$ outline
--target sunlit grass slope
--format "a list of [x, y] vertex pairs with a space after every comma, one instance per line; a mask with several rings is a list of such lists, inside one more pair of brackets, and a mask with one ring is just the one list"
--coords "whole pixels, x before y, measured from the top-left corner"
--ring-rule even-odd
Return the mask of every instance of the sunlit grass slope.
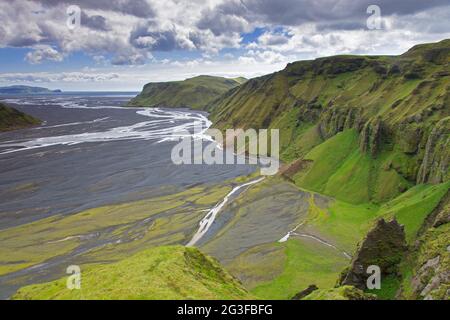
[[209, 103], [227, 91], [243, 83], [247, 79], [241, 78], [228, 78], [209, 76], [199, 76], [180, 81], [149, 83], [145, 85], [141, 93], [129, 102], [129, 105], [135, 106], [156, 107], [187, 107], [195, 109], [205, 109]]
[[198, 249], [179, 246], [162, 246], [143, 251], [133, 256], [112, 264], [98, 265], [91, 265], [81, 269], [81, 289], [67, 290], [67, 277], [48, 283], [32, 285], [22, 288], [14, 295], [13, 299], [245, 299], [253, 298], [239, 282], [225, 271], [216, 260], [201, 253]]

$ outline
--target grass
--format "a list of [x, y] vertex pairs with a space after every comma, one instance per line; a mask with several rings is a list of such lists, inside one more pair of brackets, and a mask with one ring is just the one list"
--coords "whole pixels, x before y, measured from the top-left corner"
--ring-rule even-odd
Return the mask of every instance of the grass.
[[350, 130], [345, 132], [337, 134], [334, 138], [328, 140], [313, 149], [303, 159], [313, 161], [311, 168], [306, 173], [301, 172], [296, 176], [294, 178], [296, 184], [307, 189], [319, 192], [323, 192], [330, 177], [336, 172], [343, 162], [355, 149], [358, 137], [355, 131]]
[[380, 289], [376, 289], [366, 290], [367, 293], [375, 294], [379, 300], [390, 300], [395, 299], [396, 295], [397, 292], [401, 284], [401, 279], [398, 277], [390, 275], [391, 276], [382, 277], [381, 280]]
[[360, 151], [358, 144], [358, 134], [353, 128], [339, 133], [315, 147], [303, 157], [304, 161], [310, 161], [310, 165], [294, 174], [293, 179], [297, 185], [303, 188], [331, 196], [339, 200], [354, 204], [361, 204], [369, 202], [383, 203], [394, 198], [412, 185], [401, 175], [410, 171], [410, 163], [404, 159], [398, 151], [383, 151], [375, 158]]
[[330, 206], [327, 211], [328, 213], [327, 218], [321, 221], [317, 221], [312, 224], [319, 232], [334, 240], [343, 248], [348, 252], [351, 253], [355, 250], [357, 243], [363, 238], [370, 228], [372, 223], [377, 218], [379, 207], [373, 204], [368, 203], [356, 205], [337, 200], [335, 200]]
[[449, 182], [436, 185], [417, 185], [395, 199], [387, 203], [380, 208], [380, 211], [384, 217], [395, 217], [399, 223], [405, 225], [405, 232], [407, 240], [410, 242], [414, 239], [426, 218], [430, 213], [438, 204], [450, 187], [450, 180]]
[[293, 238], [284, 243], [276, 244], [284, 247], [286, 260], [283, 272], [272, 281], [258, 285], [251, 292], [256, 296], [263, 299], [290, 299], [297, 293], [312, 284], [316, 284], [320, 288], [324, 288], [333, 287], [340, 272], [345, 266], [347, 261], [340, 252], [326, 246], [307, 240]]
[[163, 246], [146, 250], [113, 264], [81, 266], [81, 289], [67, 290], [67, 276], [51, 282], [23, 287], [14, 295], [12, 299], [52, 299], [65, 300], [96, 299], [100, 300], [107, 299], [210, 299], [248, 299], [253, 298], [242, 286], [238, 281], [231, 276], [219, 265], [217, 261], [203, 254], [197, 249], [178, 246]]

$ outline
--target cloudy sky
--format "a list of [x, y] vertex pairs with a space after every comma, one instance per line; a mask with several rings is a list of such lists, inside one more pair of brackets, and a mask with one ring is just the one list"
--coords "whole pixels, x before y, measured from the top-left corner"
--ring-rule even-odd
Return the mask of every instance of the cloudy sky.
[[253, 77], [282, 69], [288, 62], [337, 54], [400, 54], [415, 44], [450, 38], [450, 0], [191, 0], [18, 0], [0, 0], [0, 85], [25, 84], [72, 90], [139, 90], [146, 82], [177, 80], [200, 74], [207, 74], [232, 77], [238, 76]]

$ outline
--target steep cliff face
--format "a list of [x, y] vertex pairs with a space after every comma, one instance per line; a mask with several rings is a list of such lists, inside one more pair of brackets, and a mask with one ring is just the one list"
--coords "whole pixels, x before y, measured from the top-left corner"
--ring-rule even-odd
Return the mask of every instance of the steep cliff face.
[[416, 46], [401, 56], [338, 56], [288, 64], [284, 70], [262, 77], [250, 80], [214, 102], [211, 116], [217, 128], [280, 128], [282, 160], [289, 162], [302, 158], [317, 145], [343, 131], [354, 129], [358, 134], [358, 146], [361, 153], [369, 155], [375, 161], [386, 158], [386, 153], [396, 159], [384, 165], [392, 169], [402, 178], [412, 185], [416, 183], [439, 183], [449, 179], [448, 118], [450, 114], [450, 39], [437, 43]]
[[398, 295], [399, 297], [407, 299], [424, 299], [428, 300], [441, 299], [450, 300], [450, 194], [448, 191], [446, 195], [428, 218], [412, 247], [405, 263], [405, 277]]
[[427, 140], [422, 161], [417, 177], [417, 184], [429, 182], [434, 183], [439, 183], [450, 179], [449, 167], [450, 155], [450, 117], [446, 117], [435, 124], [432, 129], [426, 140]]
[[367, 272], [368, 267], [375, 266], [379, 267], [383, 277], [390, 276], [396, 277], [399, 272], [399, 265], [406, 252], [407, 246], [405, 238], [405, 233], [403, 227], [395, 220], [387, 222], [384, 219], [380, 219], [372, 230], [367, 235], [360, 245], [351, 263], [349, 270], [343, 273], [339, 283], [342, 285], [352, 285], [363, 290], [367, 289], [366, 282], [369, 275]]

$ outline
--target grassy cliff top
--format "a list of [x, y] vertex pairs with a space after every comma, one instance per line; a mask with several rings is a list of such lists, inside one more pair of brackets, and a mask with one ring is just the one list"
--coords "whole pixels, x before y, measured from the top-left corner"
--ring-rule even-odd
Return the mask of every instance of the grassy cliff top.
[[363, 120], [380, 118], [390, 125], [397, 125], [404, 122], [427, 120], [435, 121], [450, 114], [449, 110], [450, 38], [436, 43], [417, 45], [400, 56], [371, 56], [341, 55], [289, 63], [282, 71], [251, 79], [222, 98], [217, 100], [210, 109], [213, 110], [212, 116], [218, 127], [236, 126], [262, 128], [270, 126], [276, 118], [296, 108], [305, 115], [303, 121], [316, 120], [333, 109], [347, 113], [352, 110]]
[[7, 131], [16, 129], [25, 128], [31, 126], [40, 124], [40, 120], [37, 119], [31, 116], [17, 110], [13, 108], [9, 107], [2, 103], [0, 103], [0, 131]]
[[245, 290], [239, 282], [225, 271], [216, 260], [201, 253], [198, 249], [179, 246], [163, 246], [146, 250], [116, 263], [81, 267], [81, 289], [68, 290], [66, 285], [67, 277], [51, 282], [23, 287], [14, 295], [12, 299], [240, 299], [251, 298], [250, 294]]
[[180, 81], [160, 82], [152, 82], [145, 85], [141, 93], [129, 102], [129, 105], [136, 106], [140, 106], [153, 107], [157, 106], [166, 107], [189, 107], [195, 109], [205, 109], [209, 103], [230, 89], [238, 86], [247, 80], [244, 78], [227, 78], [203, 75]]

